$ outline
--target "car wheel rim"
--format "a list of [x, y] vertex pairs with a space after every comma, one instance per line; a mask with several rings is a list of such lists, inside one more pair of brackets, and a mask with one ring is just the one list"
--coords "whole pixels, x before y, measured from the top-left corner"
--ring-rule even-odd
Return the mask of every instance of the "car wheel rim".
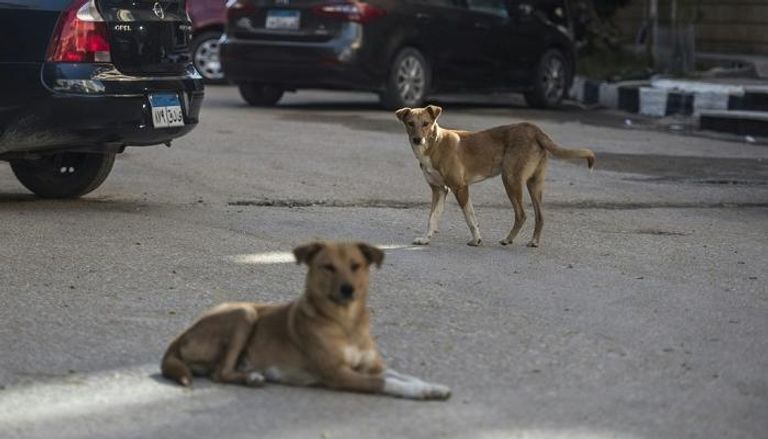
[[565, 80], [566, 76], [564, 63], [559, 58], [553, 57], [548, 60], [543, 69], [542, 76], [542, 88], [544, 92], [544, 96], [547, 101], [551, 103], [557, 102], [562, 98], [565, 88]]
[[401, 62], [397, 70], [396, 82], [401, 99], [406, 103], [410, 104], [414, 104], [420, 101], [424, 93], [425, 88], [426, 76], [424, 67], [418, 58], [414, 56], [406, 56]]
[[82, 170], [84, 159], [82, 155], [75, 153], [71, 154], [65, 153], [60, 154], [54, 154], [35, 161], [30, 161], [28, 167], [36, 172], [39, 178], [51, 182], [58, 182], [62, 183], [73, 178], [78, 178]]
[[65, 178], [76, 175], [81, 169], [82, 161], [82, 157], [75, 154], [61, 154], [53, 156], [53, 157], [49, 165], [54, 174], [60, 177]]
[[194, 59], [195, 65], [198, 70], [205, 78], [214, 80], [223, 78], [224, 76], [221, 66], [219, 51], [219, 44], [217, 39], [211, 39], [202, 42], [197, 48], [194, 55]]

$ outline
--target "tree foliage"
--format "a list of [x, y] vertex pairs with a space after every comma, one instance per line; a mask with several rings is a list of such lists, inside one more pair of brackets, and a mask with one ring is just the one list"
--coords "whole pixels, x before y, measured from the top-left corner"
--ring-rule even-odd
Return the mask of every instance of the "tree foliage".
[[594, 11], [599, 18], [606, 19], [611, 19], [616, 13], [619, 9], [626, 6], [630, 4], [632, 0], [592, 0]]
[[621, 33], [612, 20], [619, 9], [630, 4], [633, 0], [574, 0], [575, 22], [576, 37], [579, 47], [584, 51], [588, 52], [601, 51], [607, 49], [619, 49]]

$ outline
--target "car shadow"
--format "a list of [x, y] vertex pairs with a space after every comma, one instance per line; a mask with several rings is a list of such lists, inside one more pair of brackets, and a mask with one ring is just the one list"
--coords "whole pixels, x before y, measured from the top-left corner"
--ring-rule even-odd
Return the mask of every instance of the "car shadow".
[[[300, 94], [289, 96], [274, 108], [282, 110], [344, 111], [357, 111], [386, 112], [391, 111], [381, 107], [377, 97], [373, 95], [366, 99], [367, 95], [347, 93], [340, 93], [338, 97], [327, 93], [328, 100], [321, 100], [316, 97], [309, 99]], [[490, 109], [507, 110], [530, 110], [524, 102], [521, 97], [506, 95], [440, 95], [430, 96], [424, 105], [430, 104], [448, 106], [452, 109], [459, 110], [486, 110]]]
[[[272, 109], [281, 110], [345, 111], [369, 111], [374, 112], [389, 111], [382, 108], [377, 95], [372, 93], [360, 92], [317, 90], [299, 90], [301, 91], [287, 93], [280, 102]], [[441, 94], [430, 96], [426, 103], [440, 105], [449, 105], [453, 108], [460, 109], [528, 109], [521, 95], [504, 93], [505, 94]], [[211, 87], [215, 92], [206, 94], [205, 107], [244, 108], [252, 108], [235, 94], [228, 94], [225, 84]]]
[[[591, 126], [608, 127], [626, 129], [656, 129], [653, 120], [638, 114], [631, 114], [615, 111], [594, 111], [574, 101], [565, 101], [560, 108], [552, 110], [535, 109], [528, 106], [520, 93], [458, 93], [456, 94], [436, 94], [427, 99], [427, 103], [438, 105], [451, 112], [459, 112], [470, 115], [483, 115], [505, 117], [518, 120], [533, 120], [557, 123], [568, 123], [573, 122]], [[275, 107], [253, 108], [243, 101], [232, 86], [219, 86], [212, 87], [212, 92], [206, 95], [205, 106], [209, 108], [238, 108], [277, 113], [287, 120], [294, 120], [304, 122], [340, 122], [346, 125], [352, 125], [341, 119], [349, 117], [379, 116], [392, 111], [381, 108], [377, 97], [374, 93], [319, 90], [301, 90], [295, 93], [288, 93]], [[376, 131], [395, 132], [390, 129], [381, 129]], [[359, 114], [350, 116], [350, 111]], [[331, 117], [335, 113], [344, 113]]]
[[5, 204], [18, 203], [23, 203], [41, 200], [41, 199], [31, 194], [15, 193], [4, 193], [0, 192], [0, 206]]
[[[401, 127], [393, 117], [385, 119], [381, 118], [382, 111], [390, 115], [390, 110], [382, 110], [377, 103], [337, 102], [295, 102], [282, 104], [273, 109], [280, 119], [293, 122], [331, 124], [338, 124], [355, 131], [371, 131], [397, 134], [403, 132]], [[620, 115], [606, 114], [587, 111], [571, 103], [566, 103], [562, 108], [555, 110], [532, 109], [523, 103], [512, 102], [508, 103], [492, 102], [484, 103], [451, 99], [432, 99], [427, 102], [441, 106], [454, 114], [461, 113], [465, 115], [489, 116], [509, 118], [510, 122], [530, 120], [558, 123], [578, 122], [585, 125], [623, 127], [625, 118]]]
[[163, 209], [162, 203], [155, 203], [140, 199], [118, 199], [100, 196], [72, 199], [48, 199], [36, 197], [35, 195], [23, 193], [0, 193], [0, 211], [11, 209], [28, 212], [37, 211], [49, 212], [51, 211], [62, 212], [68, 211], [91, 212], [139, 213], [144, 214], [149, 210]]

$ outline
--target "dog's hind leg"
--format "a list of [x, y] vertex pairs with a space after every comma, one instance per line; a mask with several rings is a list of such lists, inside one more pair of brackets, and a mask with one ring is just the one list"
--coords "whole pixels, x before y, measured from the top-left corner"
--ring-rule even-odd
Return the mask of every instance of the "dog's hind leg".
[[447, 189], [444, 187], [430, 185], [432, 192], [432, 199], [430, 215], [429, 215], [427, 232], [425, 236], [414, 239], [413, 244], [421, 245], [425, 245], [429, 243], [433, 235], [437, 232], [439, 221], [444, 209], [445, 199], [447, 195]]
[[535, 213], [535, 226], [533, 236], [531, 240], [527, 245], [529, 247], [538, 247], [541, 233], [543, 227], [544, 219], [542, 208], [543, 185], [546, 171], [544, 166], [540, 166], [531, 178], [528, 180], [527, 185]]
[[190, 386], [192, 381], [192, 372], [184, 361], [179, 357], [178, 347], [181, 342], [181, 337], [178, 337], [170, 346], [164, 356], [161, 363], [161, 371], [163, 376], [177, 382], [183, 386]]
[[503, 173], [502, 178], [505, 189], [514, 209], [514, 223], [512, 228], [507, 237], [500, 242], [500, 244], [505, 245], [511, 244], [518, 234], [526, 219], [526, 214], [523, 205], [523, 182], [518, 178]]
[[246, 346], [252, 334], [258, 315], [256, 311], [252, 309], [237, 310], [237, 314], [231, 317], [238, 320], [233, 325], [233, 329], [232, 334], [224, 351], [223, 357], [210, 377], [213, 381], [232, 384], [244, 384], [252, 386], [260, 386], [265, 382], [265, 378], [258, 372], [238, 370], [238, 364], [240, 357]]
[[456, 198], [463, 211], [466, 222], [472, 235], [472, 240], [466, 243], [471, 246], [478, 246], [482, 241], [477, 220], [469, 195], [468, 185], [454, 190]]

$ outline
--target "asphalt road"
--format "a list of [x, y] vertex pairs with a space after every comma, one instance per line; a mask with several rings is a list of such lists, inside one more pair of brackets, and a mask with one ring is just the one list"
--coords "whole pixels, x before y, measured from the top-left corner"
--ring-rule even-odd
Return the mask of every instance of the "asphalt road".
[[[583, 164], [552, 160], [544, 194], [546, 221], [540, 249], [523, 246], [532, 232], [532, 210], [518, 243], [506, 248], [495, 243], [508, 233], [513, 214], [498, 179], [473, 186], [472, 193], [485, 242], [479, 249], [464, 245], [470, 236], [455, 201], [448, 204], [440, 233], [427, 248], [408, 245], [426, 226], [428, 191], [401, 127], [367, 95], [308, 92], [290, 96], [276, 109], [246, 108], [231, 87], [210, 87], [199, 127], [171, 147], [134, 148], [119, 158], [111, 177], [94, 193], [78, 201], [40, 201], [28, 195], [3, 163], [0, 169], [0, 438], [254, 438], [376, 438], [763, 438], [768, 428], [768, 147], [650, 130], [637, 123], [627, 128], [621, 115], [580, 111], [538, 112], [501, 99], [490, 105], [444, 100], [443, 125], [472, 130], [526, 119], [539, 124], [562, 146], [590, 146], [597, 154], [597, 170], [590, 174]], [[453, 387], [449, 402], [420, 402], [281, 386], [251, 389], [197, 381], [189, 391], [160, 379], [158, 364], [167, 342], [205, 308], [225, 300], [287, 301], [300, 294], [304, 272], [287, 254], [296, 245], [315, 238], [364, 240], [389, 247], [384, 267], [373, 274], [371, 298], [375, 333], [388, 363], [402, 371]]]

